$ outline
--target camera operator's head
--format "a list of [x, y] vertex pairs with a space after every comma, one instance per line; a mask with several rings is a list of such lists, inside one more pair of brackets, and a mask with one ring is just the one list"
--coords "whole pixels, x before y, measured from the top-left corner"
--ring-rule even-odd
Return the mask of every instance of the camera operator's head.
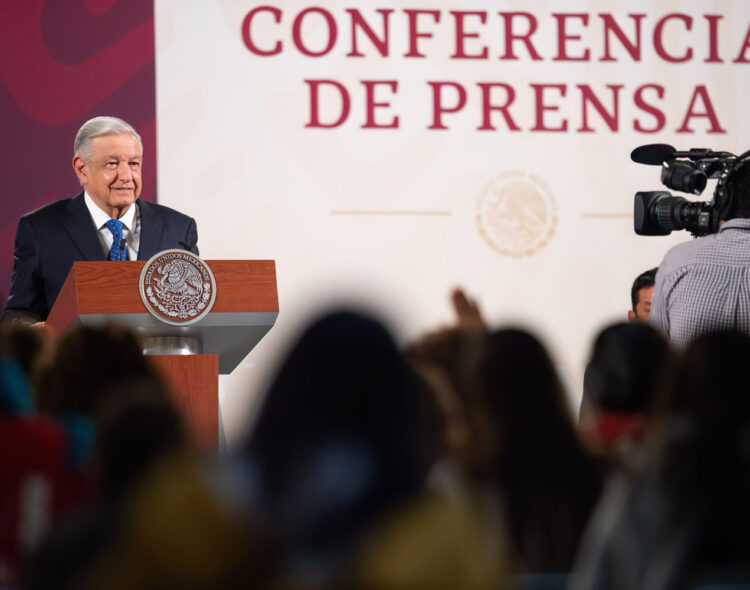
[[735, 218], [750, 218], [750, 157], [745, 157], [741, 161], [734, 169], [727, 180], [727, 190], [732, 192], [734, 202], [731, 209], [725, 216], [727, 220]]

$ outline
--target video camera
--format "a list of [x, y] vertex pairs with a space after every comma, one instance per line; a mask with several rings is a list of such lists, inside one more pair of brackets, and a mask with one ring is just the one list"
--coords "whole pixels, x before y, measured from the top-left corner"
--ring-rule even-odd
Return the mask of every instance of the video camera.
[[738, 157], [730, 152], [717, 152], [703, 148], [692, 148], [688, 151], [677, 151], [674, 147], [664, 144], [647, 144], [632, 150], [631, 159], [637, 163], [661, 166], [661, 182], [667, 187], [678, 191], [700, 195], [705, 188], [708, 179], [718, 179], [712, 202], [691, 201], [664, 191], [636, 192], [634, 200], [634, 232], [639, 235], [668, 235], [674, 230], [686, 229], [697, 237], [717, 232], [721, 221], [731, 211], [733, 204], [732, 195], [726, 184]]

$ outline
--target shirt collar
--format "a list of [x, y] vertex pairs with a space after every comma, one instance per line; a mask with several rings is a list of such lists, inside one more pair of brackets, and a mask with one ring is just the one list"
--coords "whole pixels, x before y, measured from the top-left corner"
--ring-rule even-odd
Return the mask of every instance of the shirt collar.
[[[96, 227], [100, 229], [105, 226], [106, 222], [111, 218], [99, 207], [96, 204], [86, 191], [84, 191], [84, 196], [85, 202]], [[135, 221], [137, 206], [135, 202], [120, 219], [124, 226], [130, 231], [134, 231]]]
[[727, 229], [750, 229], [750, 218], [735, 218], [725, 222], [719, 229], [719, 232], [722, 232]]

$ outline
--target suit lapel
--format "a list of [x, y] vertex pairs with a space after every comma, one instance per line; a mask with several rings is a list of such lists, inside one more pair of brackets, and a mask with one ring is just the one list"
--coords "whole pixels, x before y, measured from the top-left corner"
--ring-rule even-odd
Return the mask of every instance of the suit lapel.
[[71, 199], [68, 205], [66, 218], [63, 221], [63, 226], [70, 236], [73, 243], [80, 253], [83, 260], [104, 260], [107, 258], [105, 254], [84, 199], [83, 192]]
[[136, 203], [139, 207], [141, 219], [141, 231], [138, 255], [138, 260], [147, 260], [160, 251], [161, 238], [163, 229], [162, 221], [149, 203], [139, 199]]

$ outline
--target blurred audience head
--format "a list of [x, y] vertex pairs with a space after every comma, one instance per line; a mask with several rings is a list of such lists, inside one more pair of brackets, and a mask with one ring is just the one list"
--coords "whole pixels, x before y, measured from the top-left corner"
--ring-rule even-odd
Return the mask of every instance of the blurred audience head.
[[586, 385], [598, 407], [608, 411], [640, 413], [649, 411], [652, 401], [653, 387], [663, 365], [669, 354], [668, 344], [658, 332], [647, 325], [639, 324], [618, 323], [607, 327], [598, 334], [594, 343], [588, 368]]
[[154, 370], [142, 353], [141, 346], [133, 332], [125, 327], [110, 325], [103, 327], [81, 327], [65, 333], [60, 338], [53, 354], [39, 374], [37, 390], [39, 410], [48, 414], [73, 413], [94, 416], [100, 402], [113, 390], [124, 391], [116, 385], [128, 380], [142, 377], [158, 379]]
[[256, 422], [251, 429], [244, 451], [257, 481], [257, 501], [284, 547], [293, 553], [292, 569], [314, 568], [346, 547], [368, 523], [386, 508], [416, 493], [424, 480], [427, 463], [419, 430], [418, 401], [414, 380], [388, 331], [374, 318], [348, 311], [338, 311], [324, 316], [311, 325], [292, 348], [265, 396]]
[[[750, 381], [746, 373], [746, 364], [750, 356], [750, 337], [737, 332], [727, 331], [706, 334], [693, 341], [679, 361], [674, 376], [673, 384], [662, 400], [663, 420], [676, 436], [675, 442], [687, 444], [705, 460], [707, 465], [718, 466], [728, 454], [742, 453], [746, 460], [750, 460]], [[723, 453], [715, 455], [721, 448]]]
[[37, 364], [47, 349], [50, 343], [48, 333], [44, 330], [35, 329], [23, 324], [8, 322], [0, 322], [0, 358], [10, 359], [16, 362], [26, 376], [30, 379]]
[[571, 568], [576, 547], [601, 489], [601, 478], [598, 468], [579, 441], [557, 373], [550, 357], [540, 342], [529, 333], [518, 329], [502, 329], [487, 335], [481, 343], [470, 366], [475, 384], [471, 391], [474, 400], [471, 414], [483, 444], [478, 453], [478, 476], [495, 488], [502, 504], [502, 511], [523, 572], [566, 572]]
[[584, 392], [581, 410], [581, 426], [588, 435], [591, 442], [602, 448], [614, 444], [637, 441], [642, 438], [653, 411], [654, 399], [671, 364], [670, 346], [657, 331], [642, 323], [618, 323], [605, 328], [596, 337], [584, 379]]
[[636, 277], [631, 288], [631, 297], [632, 309], [628, 311], [628, 318], [630, 322], [649, 323], [651, 304], [655, 282], [655, 278], [658, 268], [653, 268], [642, 273]]
[[469, 366], [473, 384], [472, 417], [483, 433], [493, 459], [493, 469], [508, 461], [527, 460], [534, 456], [549, 455], [549, 441], [561, 437], [573, 442], [575, 438], [564, 393], [551, 359], [541, 343], [525, 330], [511, 329], [496, 330], [482, 339]]
[[[747, 501], [750, 490], [750, 383], [745, 367], [750, 354], [750, 337], [736, 332], [717, 332], [701, 336], [692, 342], [679, 361], [672, 386], [663, 400], [662, 426], [654, 440], [657, 444], [653, 456], [653, 477], [664, 497], [655, 516], [658, 524], [658, 542], [667, 547], [671, 541], [680, 547], [675, 567], [676, 571], [687, 577], [714, 582], [725, 580], [737, 581], [733, 573], [744, 572], [741, 582], [747, 582], [747, 565], [750, 561], [748, 534], [750, 527], [750, 508]], [[690, 583], [683, 587], [701, 585]]]
[[[659, 448], [660, 471], [676, 501], [683, 503], [702, 496], [723, 497], [729, 506], [738, 493], [750, 492], [750, 482], [746, 475], [750, 466], [750, 384], [746, 372], [746, 364], [750, 354], [750, 336], [728, 331], [706, 334], [694, 340], [679, 360], [673, 375], [672, 384], [658, 401], [660, 436], [656, 438]], [[715, 505], [710, 510], [719, 510]]]
[[188, 440], [180, 417], [175, 408], [169, 403], [161, 381], [147, 376], [123, 380], [115, 385], [112, 394], [104, 400], [99, 409], [99, 435], [97, 439], [97, 461], [103, 490], [110, 498], [117, 498], [153, 464], [156, 459], [171, 451], [187, 446]]

